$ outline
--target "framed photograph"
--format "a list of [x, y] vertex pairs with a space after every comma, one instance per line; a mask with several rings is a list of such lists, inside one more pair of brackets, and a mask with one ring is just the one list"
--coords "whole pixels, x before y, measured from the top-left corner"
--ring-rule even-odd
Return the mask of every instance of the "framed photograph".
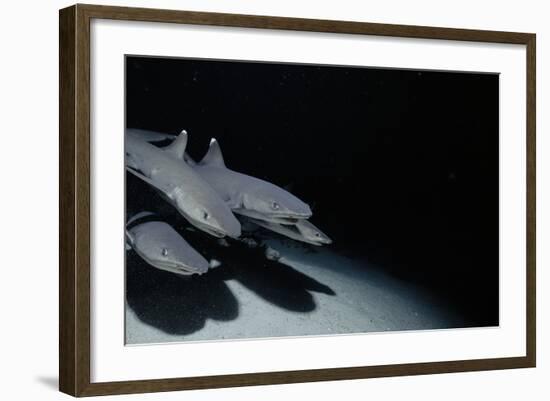
[[60, 390], [74, 396], [84, 396], [535, 367], [535, 34], [86, 5], [75, 5], [60, 12]]

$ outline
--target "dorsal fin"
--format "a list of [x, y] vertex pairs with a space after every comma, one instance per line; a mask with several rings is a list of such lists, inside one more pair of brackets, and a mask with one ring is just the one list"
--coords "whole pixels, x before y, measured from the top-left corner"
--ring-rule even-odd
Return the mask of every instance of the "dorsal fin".
[[223, 157], [220, 146], [216, 139], [212, 138], [210, 142], [209, 148], [207, 152], [199, 164], [202, 165], [208, 165], [221, 167], [225, 167], [225, 165]]
[[181, 132], [172, 143], [164, 148], [165, 151], [173, 155], [178, 158], [183, 158], [184, 156], [187, 143], [188, 135], [186, 131], [182, 130]]

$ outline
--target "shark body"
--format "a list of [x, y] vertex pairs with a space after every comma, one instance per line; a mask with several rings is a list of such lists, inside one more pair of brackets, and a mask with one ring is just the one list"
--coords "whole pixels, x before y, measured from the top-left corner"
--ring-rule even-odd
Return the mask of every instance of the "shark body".
[[[184, 238], [169, 225], [167, 223], [159, 221], [148, 221], [126, 229], [126, 236], [128, 244], [134, 249], [136, 253], [150, 265], [158, 269], [186, 276], [194, 274], [202, 274], [207, 272], [209, 267], [209, 262], [186, 242]], [[128, 222], [129, 226], [132, 220]]]
[[234, 213], [269, 222], [285, 224], [294, 223], [299, 220], [309, 218], [312, 214], [310, 206], [287, 191], [269, 182], [244, 174], [234, 171], [226, 167], [219, 144], [216, 140], [212, 138], [208, 151], [202, 160], [193, 167], [198, 174], [213, 187]]
[[299, 220], [293, 225], [279, 224], [256, 219], [249, 219], [252, 223], [292, 239], [318, 246], [327, 245], [332, 243], [331, 239], [319, 229], [307, 220]]
[[235, 238], [241, 236], [240, 224], [224, 201], [220, 197], [215, 189], [210, 186], [192, 167], [183, 161], [187, 140], [187, 134], [184, 130], [170, 145], [162, 149], [148, 143], [139, 135], [127, 131], [125, 144], [126, 162], [127, 170], [155, 188], [194, 226], [216, 237], [230, 236]]

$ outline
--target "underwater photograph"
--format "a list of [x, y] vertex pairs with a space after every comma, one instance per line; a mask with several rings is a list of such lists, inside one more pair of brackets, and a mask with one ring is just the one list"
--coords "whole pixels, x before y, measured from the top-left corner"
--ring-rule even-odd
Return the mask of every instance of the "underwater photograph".
[[137, 56], [125, 56], [125, 247], [125, 345], [390, 332], [394, 331], [455, 329], [499, 326], [499, 74], [350, 66]]

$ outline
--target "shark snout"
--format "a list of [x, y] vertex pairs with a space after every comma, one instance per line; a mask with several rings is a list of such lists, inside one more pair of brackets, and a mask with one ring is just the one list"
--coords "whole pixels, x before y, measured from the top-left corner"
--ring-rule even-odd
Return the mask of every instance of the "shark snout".
[[281, 217], [293, 218], [298, 219], [307, 219], [311, 217], [313, 213], [312, 212], [310, 208], [307, 204], [303, 204], [305, 205], [301, 207], [294, 207], [296, 208], [289, 209], [284, 212], [279, 213], [275, 213], [275, 214], [280, 216]]
[[298, 213], [299, 216], [306, 219], [311, 217], [313, 213], [308, 205], [307, 204], [305, 209], [300, 213]]
[[280, 214], [283, 214], [287, 216], [301, 219], [305, 218], [306, 219], [312, 216], [312, 211], [309, 205], [298, 198], [292, 197], [289, 202], [284, 206], [286, 207], [280, 209]]
[[225, 233], [226, 231], [226, 235], [232, 238], [236, 238], [240, 237], [241, 233], [241, 225], [240, 223], [232, 213], [231, 212], [231, 217], [232, 217], [227, 223]]
[[228, 236], [232, 238], [236, 238], [240, 237], [241, 233], [241, 226], [239, 222], [230, 211], [229, 214], [222, 221], [216, 220], [209, 221], [208, 224], [204, 225], [202, 228], [213, 236], [220, 237]]
[[302, 215], [303, 217], [307, 218], [311, 217], [313, 213], [309, 205], [306, 203], [300, 200], [299, 199], [299, 204], [297, 207], [297, 213]]
[[176, 261], [169, 263], [165, 263], [165, 266], [170, 269], [172, 269], [176, 272], [183, 275], [191, 275], [196, 274], [201, 275], [208, 271], [208, 265], [206, 261], [200, 260], [196, 260], [194, 261], [190, 261], [186, 262]]

